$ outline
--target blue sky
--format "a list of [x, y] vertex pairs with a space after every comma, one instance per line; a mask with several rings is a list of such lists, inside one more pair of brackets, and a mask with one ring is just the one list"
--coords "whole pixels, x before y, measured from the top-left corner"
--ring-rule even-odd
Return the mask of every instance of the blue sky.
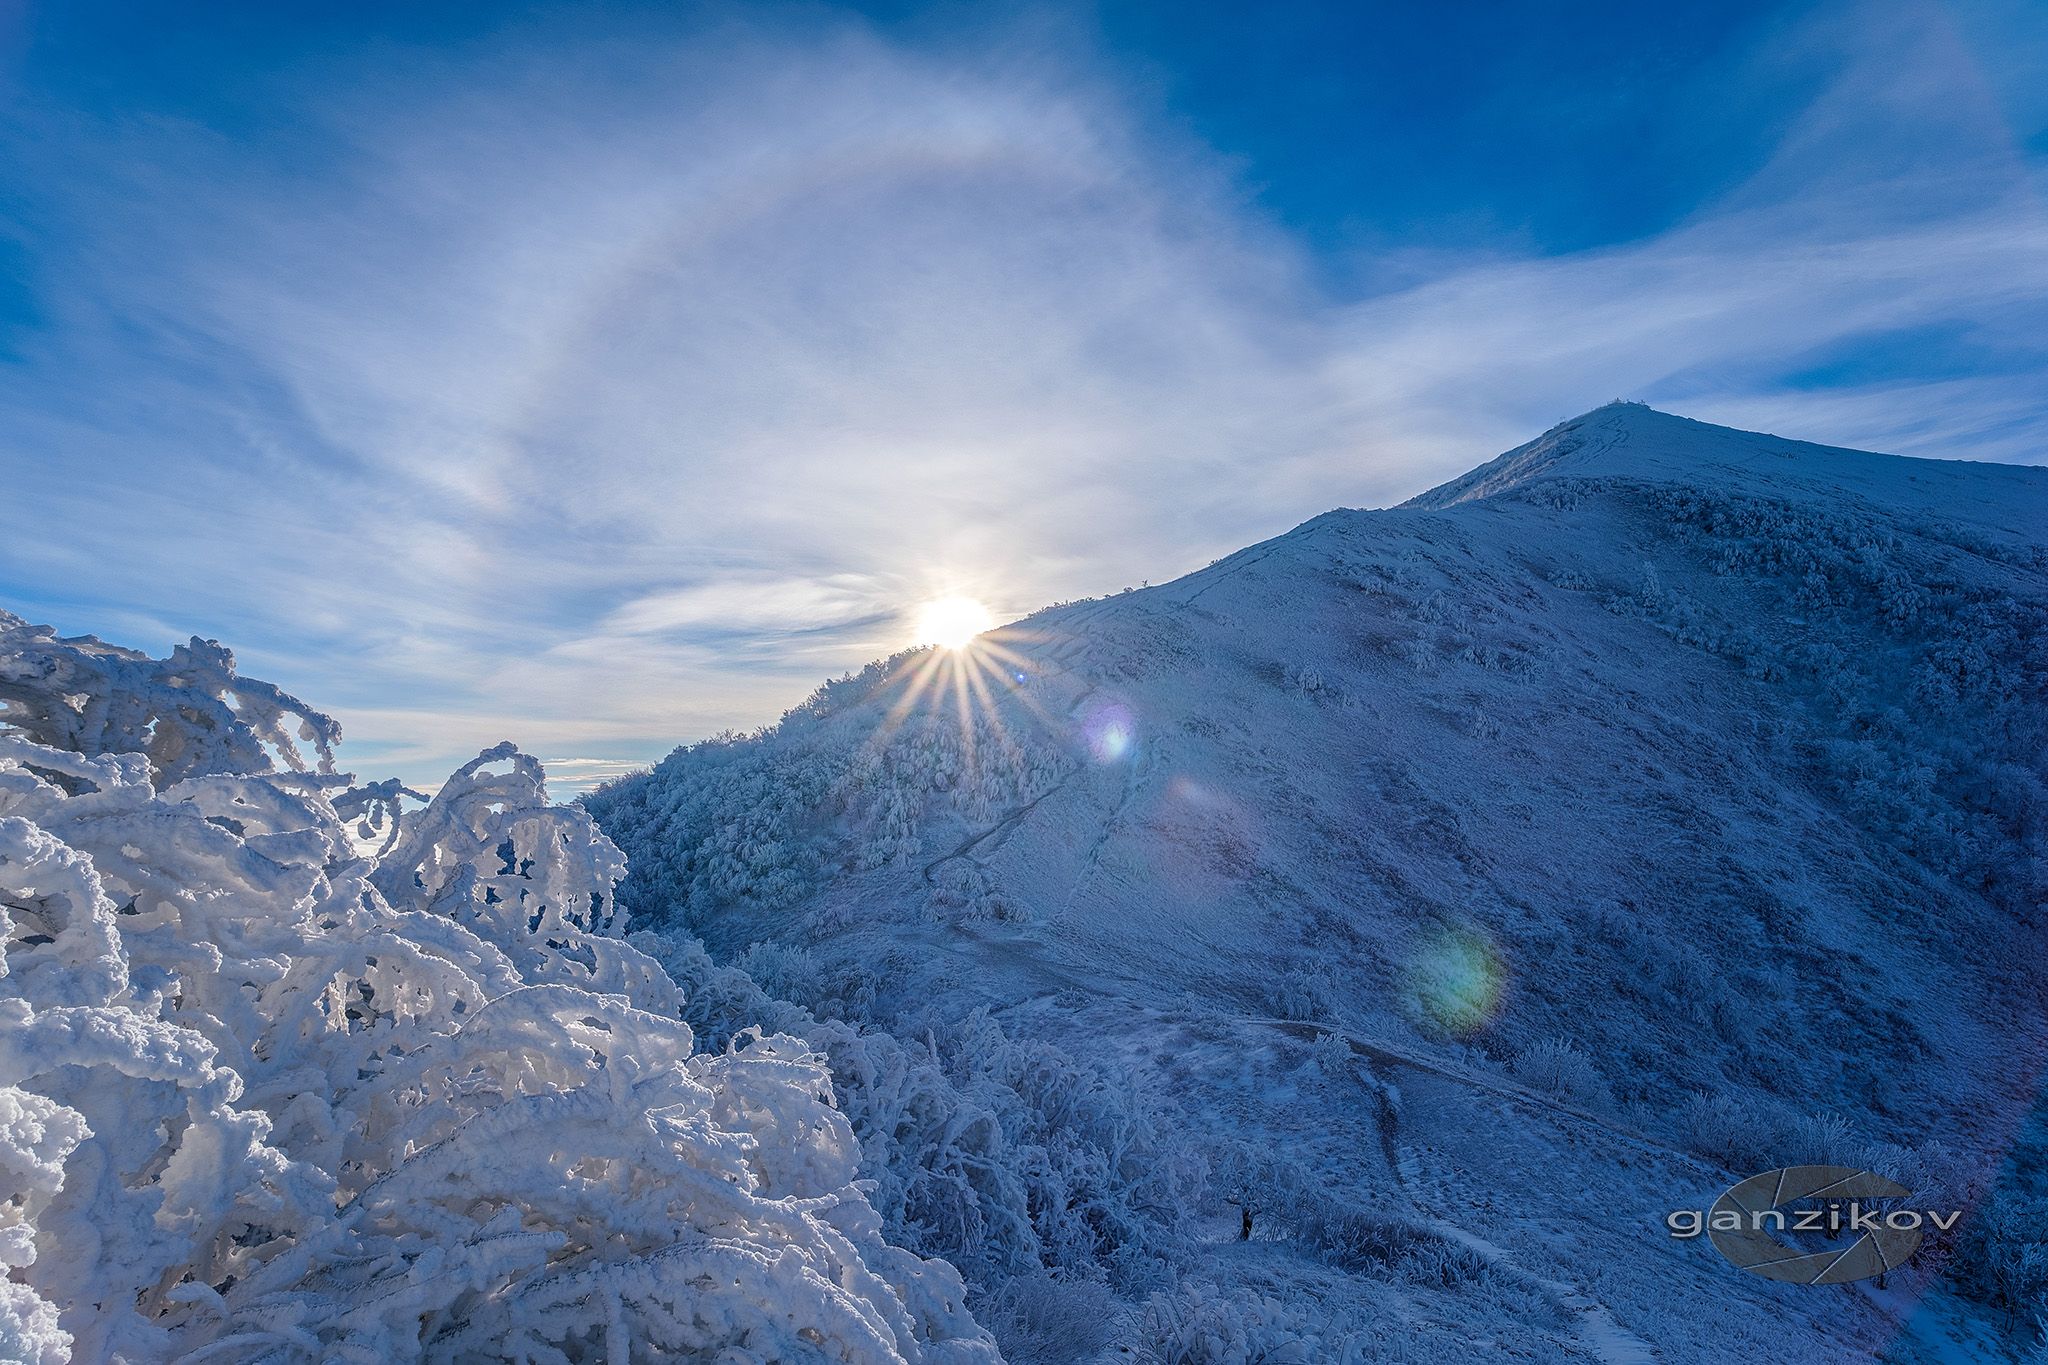
[[1177, 574], [1334, 506], [1395, 502], [1600, 401], [1623, 395], [1710, 420], [1874, 449], [2038, 462], [2048, 450], [2048, 10], [2029, 4], [1184, 5], [1092, 6], [12, 5], [0, 15], [0, 478], [12, 511], [0, 551], [0, 601], [29, 617], [160, 651], [196, 632], [344, 720], [352, 766], [429, 783], [484, 744], [512, 737], [575, 779], [655, 756], [677, 741], [769, 721], [821, 679], [907, 644], [918, 602], [964, 592], [1006, 615]]

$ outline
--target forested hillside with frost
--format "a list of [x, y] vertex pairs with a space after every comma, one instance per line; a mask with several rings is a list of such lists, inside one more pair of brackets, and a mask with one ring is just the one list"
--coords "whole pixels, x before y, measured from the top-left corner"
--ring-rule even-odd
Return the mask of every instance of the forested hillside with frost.
[[[960, 1267], [1010, 1359], [1466, 1361], [1476, 1342], [1541, 1360], [1907, 1360], [2017, 1353], [2048, 1290], [2048, 1171], [2036, 1103], [2044, 1072], [2044, 814], [2048, 814], [2048, 479], [2040, 469], [1894, 458], [1800, 444], [1616, 404], [1576, 420], [1398, 510], [1331, 513], [1171, 584], [1047, 610], [952, 654], [915, 650], [828, 685], [770, 730], [696, 743], [585, 801], [634, 864], [621, 898], [665, 939], [688, 996], [805, 1037], [829, 1059], [889, 1236]], [[1971, 1216], [1892, 1283], [1831, 1294], [1761, 1281], [1664, 1234], [1662, 1218], [1768, 1166], [1816, 1160], [1870, 1167]]]

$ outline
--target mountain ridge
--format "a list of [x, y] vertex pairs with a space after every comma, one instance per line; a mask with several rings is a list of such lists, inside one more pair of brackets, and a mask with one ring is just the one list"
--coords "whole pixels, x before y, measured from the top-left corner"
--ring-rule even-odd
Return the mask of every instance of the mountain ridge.
[[[1713, 424], [1661, 411], [1644, 404], [1617, 400], [1563, 422], [1530, 441], [1397, 505], [1401, 508], [1436, 510], [1522, 488], [1542, 479], [1562, 477], [1632, 477], [1678, 481], [1734, 477], [1774, 487], [1790, 482], [1810, 489], [1815, 480], [1866, 498], [1895, 503], [1913, 499], [1915, 482], [1941, 481], [1956, 495], [1950, 513], [2008, 523], [2015, 516], [2048, 517], [2048, 468], [1967, 459], [1902, 456], [1819, 444]], [[1687, 450], [1691, 463], [1674, 462], [1673, 449]]]
[[[891, 1237], [963, 1266], [1009, 1351], [1066, 1360], [1022, 1305], [1042, 1280], [1103, 1286], [1101, 1349], [1142, 1343], [1144, 1313], [1214, 1314], [1323, 1358], [1380, 1319], [1448, 1318], [1545, 1359], [1607, 1359], [1570, 1324], [1592, 1281], [1605, 1319], [1681, 1360], [1747, 1360], [1771, 1343], [1713, 1329], [1739, 1313], [1779, 1321], [1799, 1360], [1863, 1360], [1903, 1328], [1905, 1308], [1859, 1301], [1849, 1315], [1656, 1241], [1657, 1210], [1769, 1165], [1833, 1159], [1895, 1172], [1909, 1187], [1991, 1189], [2039, 1083], [2048, 984], [2016, 943], [2041, 940], [2048, 556], [2023, 514], [2040, 474], [1834, 451], [1642, 411], [1599, 409], [1442, 487], [1434, 505], [1329, 513], [1166, 585], [1040, 611], [955, 654], [909, 652], [826, 688], [763, 735], [691, 746], [587, 802], [633, 863], [621, 897], [696, 954], [701, 986], [730, 991], [736, 970], [794, 1006], [965, 1080], [1005, 1136], [969, 1157], [953, 1145], [965, 1098], [933, 1092], [930, 1129], [906, 1120], [872, 1063], [834, 1057], [835, 1078], [885, 1188]], [[1493, 1248], [1492, 1293], [1536, 1293], [1493, 1318], [1413, 1286], [1411, 1262], [1343, 1252], [1363, 1219], [1398, 1222], [1420, 1257]], [[1274, 1241], [1249, 1262], [1209, 1235], [1250, 1179]], [[1259, 1308], [1274, 1286], [1329, 1306], [1322, 1325]], [[1585, 1199], [1633, 1180], [1629, 1221], [1610, 1227]], [[937, 1168], [960, 1180], [942, 1217], [913, 1195]], [[1054, 1098], [981, 1050], [1065, 1077]], [[1200, 1168], [1210, 1175], [1164, 1196], [1140, 1175]], [[1661, 1145], [1652, 1182], [1626, 1174], [1643, 1134]], [[1119, 1175], [1120, 1132], [1145, 1134], [1143, 1161]], [[1055, 1213], [1067, 1200], [1095, 1212], [1085, 1235]]]

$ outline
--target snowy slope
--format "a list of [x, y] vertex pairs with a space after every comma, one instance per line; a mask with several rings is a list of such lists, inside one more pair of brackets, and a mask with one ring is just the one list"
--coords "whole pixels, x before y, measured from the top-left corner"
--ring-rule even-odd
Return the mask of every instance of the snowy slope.
[[[779, 995], [832, 1060], [893, 1238], [961, 1265], [1010, 1358], [1465, 1360], [1496, 1349], [1539, 1360], [1866, 1360], [1974, 1318], [1946, 1290], [1984, 1294], [2000, 1249], [1967, 1252], [1907, 1327], [1928, 1275], [1878, 1291], [1773, 1286], [1663, 1233], [1661, 1218], [1769, 1165], [1835, 1160], [1890, 1171], [1920, 1190], [2024, 1185], [2009, 1162], [2044, 1059], [2041, 889], [2048, 470], [1835, 451], [1618, 405], [1594, 411], [1395, 510], [1332, 512], [1169, 585], [1039, 612], [954, 657], [911, 653], [829, 687], [770, 732], [687, 748], [588, 803], [634, 868], [621, 893], [640, 922], [666, 925], [686, 989]], [[1990, 1198], [1976, 1224], [2015, 1220], [2011, 1194]]]

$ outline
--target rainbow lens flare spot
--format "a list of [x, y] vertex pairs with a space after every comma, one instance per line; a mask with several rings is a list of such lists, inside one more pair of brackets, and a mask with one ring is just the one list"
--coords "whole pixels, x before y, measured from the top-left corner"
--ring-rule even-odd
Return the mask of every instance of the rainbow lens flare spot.
[[1497, 1014], [1505, 992], [1507, 970], [1492, 942], [1482, 935], [1465, 929], [1442, 932], [1425, 940], [1410, 967], [1410, 997], [1421, 1018], [1454, 1035], [1469, 1035], [1491, 1021]]

